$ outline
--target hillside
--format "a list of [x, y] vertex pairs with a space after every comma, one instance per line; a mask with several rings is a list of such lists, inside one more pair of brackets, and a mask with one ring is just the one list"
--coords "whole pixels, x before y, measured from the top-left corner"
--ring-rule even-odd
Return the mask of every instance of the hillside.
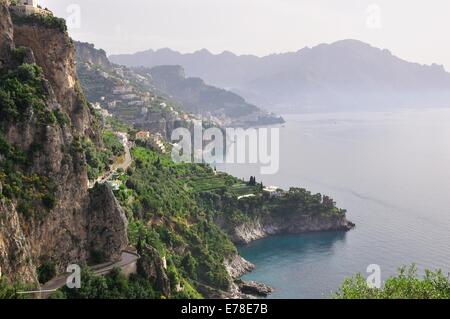
[[[240, 277], [255, 267], [240, 257], [236, 246], [275, 234], [333, 230], [348, 231], [354, 226], [331, 198], [299, 188], [271, 192], [253, 178], [248, 181], [241, 180], [202, 164], [174, 163], [168, 154], [149, 140], [156, 135], [165, 143], [163, 133], [170, 133], [170, 121], [162, 117], [172, 115], [185, 121], [193, 120], [191, 115], [179, 111], [151, 88], [150, 78], [140, 75], [129, 69], [109, 64], [103, 51], [94, 51], [91, 45], [74, 44], [68, 35], [64, 20], [48, 15], [10, 15], [8, 2], [0, 0], [0, 62], [0, 298], [27, 298], [35, 294], [18, 294], [22, 290], [33, 290], [53, 283], [56, 290], [50, 298], [250, 298], [269, 295], [271, 288], [261, 284], [242, 281]], [[149, 108], [163, 118], [149, 136], [139, 137], [135, 130], [141, 125], [149, 125], [141, 107]], [[64, 286], [66, 266], [74, 263], [82, 266], [81, 289], [70, 289]], [[111, 265], [119, 265], [125, 250], [133, 252], [133, 268], [126, 274], [122, 267], [107, 269]], [[145, 103], [132, 113], [123, 113], [130, 105], [120, 97], [132, 95], [127, 101]], [[110, 103], [118, 118], [106, 114], [100, 103]], [[78, 75], [75, 60], [75, 45], [85, 59], [77, 61]], [[122, 165], [115, 165], [122, 156]], [[138, 121], [139, 113], [144, 120]], [[114, 104], [112, 98], [120, 100]]]
[[208, 85], [200, 78], [187, 78], [183, 68], [179, 66], [158, 66], [150, 69], [142, 68], [135, 68], [136, 72], [142, 75], [149, 74], [153, 80], [154, 85], [161, 91], [167, 94], [178, 101], [185, 111], [205, 117], [214, 121], [222, 126], [245, 126], [275, 124], [284, 123], [283, 119], [260, 109], [256, 106], [248, 103], [241, 97], [235, 93]]
[[130, 55], [118, 55], [110, 57], [111, 61], [130, 66], [140, 66], [151, 67], [168, 64], [180, 65], [185, 69], [188, 76], [199, 77], [216, 86], [232, 89], [252, 103], [265, 106], [272, 111], [328, 111], [351, 110], [378, 110], [405, 107], [446, 107], [450, 105], [450, 74], [446, 72], [442, 66], [434, 65], [429, 66], [405, 61], [393, 55], [387, 50], [383, 50], [355, 40], [346, 40], [328, 44], [322, 44], [312, 48], [305, 48], [295, 52], [258, 57], [249, 55], [239, 56], [229, 52], [215, 55], [204, 49], [190, 54], [183, 54], [169, 49], [151, 50]]
[[152, 69], [140, 68], [129, 68], [111, 63], [103, 50], [96, 49], [92, 44], [76, 42], [77, 60], [77, 70], [83, 87], [89, 100], [101, 105], [111, 113], [128, 122], [132, 122], [134, 126], [155, 132], [159, 132], [166, 136], [176, 126], [186, 126], [191, 119], [202, 119], [206, 122], [212, 122], [219, 126], [233, 125], [238, 126], [260, 125], [282, 123], [282, 118], [266, 112], [253, 105], [248, 104], [244, 99], [233, 93], [207, 85], [200, 79], [186, 78], [183, 69], [176, 66], [164, 66]]
[[95, 49], [92, 44], [75, 42], [77, 66], [77, 72], [82, 87], [89, 102], [93, 104], [107, 117], [114, 114], [118, 119], [128, 122], [137, 129], [141, 129], [160, 134], [166, 138], [170, 138], [170, 133], [176, 126], [188, 126], [195, 117], [191, 116], [182, 110], [174, 103], [162, 97], [160, 92], [156, 89], [151, 78], [147, 76], [141, 76], [132, 70], [128, 68], [110, 63], [103, 50]]
[[[26, 16], [11, 15], [6, 0], [0, 2], [0, 101], [0, 265], [2, 277], [10, 281], [26, 282], [36, 285], [54, 274], [64, 271], [69, 263], [88, 264], [95, 259], [106, 261], [120, 258], [121, 250], [127, 246], [127, 223], [123, 211], [110, 190], [102, 185], [88, 190], [88, 169], [86, 144], [90, 144], [92, 152], [106, 151], [97, 117], [87, 103], [79, 85], [75, 69], [75, 54], [72, 41], [67, 34], [64, 21], [51, 15], [42, 16], [38, 15]], [[105, 205], [96, 205], [99, 200]]]

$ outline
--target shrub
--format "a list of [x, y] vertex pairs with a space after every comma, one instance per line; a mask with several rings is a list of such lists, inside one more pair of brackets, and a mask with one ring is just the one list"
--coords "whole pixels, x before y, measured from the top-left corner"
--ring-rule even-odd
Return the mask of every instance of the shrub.
[[398, 274], [389, 278], [381, 288], [370, 288], [366, 282], [365, 278], [360, 274], [348, 279], [346, 279], [338, 291], [334, 296], [341, 299], [450, 299], [450, 281], [449, 277], [444, 275], [440, 270], [433, 272], [426, 269], [424, 278], [418, 277], [416, 265], [411, 265], [413, 266], [400, 268]]
[[39, 282], [43, 284], [47, 282], [56, 276], [56, 268], [55, 264], [51, 261], [49, 259], [45, 258], [43, 262], [37, 269], [37, 271]]

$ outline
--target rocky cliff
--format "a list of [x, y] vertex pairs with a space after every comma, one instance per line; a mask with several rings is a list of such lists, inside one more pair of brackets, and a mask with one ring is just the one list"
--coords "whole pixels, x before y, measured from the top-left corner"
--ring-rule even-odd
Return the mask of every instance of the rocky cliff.
[[150, 74], [154, 84], [159, 90], [177, 101], [186, 112], [197, 114], [217, 122], [222, 125], [246, 126], [284, 123], [284, 120], [280, 117], [265, 111], [254, 105], [248, 103], [240, 96], [232, 92], [209, 85], [199, 78], [186, 77], [184, 69], [180, 66], [157, 66], [150, 69], [144, 68], [135, 68], [134, 70], [141, 75]]
[[108, 189], [97, 189], [89, 193], [86, 162], [82, 140], [89, 139], [102, 149], [98, 122], [86, 101], [78, 83], [74, 61], [75, 55], [73, 43], [65, 31], [63, 22], [53, 17], [13, 17], [12, 24], [7, 1], [0, 0], [0, 37], [2, 44], [0, 51], [0, 186], [0, 265], [3, 276], [9, 279], [36, 282], [36, 269], [46, 260], [55, 265], [57, 271], [64, 270], [69, 263], [86, 263], [93, 253], [100, 253], [106, 259], [118, 259], [122, 249], [127, 246], [126, 223], [122, 210]]
[[113, 66], [108, 59], [104, 50], [95, 48], [94, 44], [83, 42], [74, 41], [77, 57], [79, 57], [79, 61], [83, 63], [87, 62], [100, 67], [107, 71], [112, 71]]
[[293, 214], [285, 216], [266, 216], [256, 217], [249, 221], [232, 228], [227, 231], [232, 241], [237, 244], [247, 244], [253, 241], [264, 238], [271, 235], [282, 234], [296, 234], [308, 232], [325, 231], [347, 231], [351, 229], [355, 226], [352, 222], [348, 221], [345, 216], [326, 217], [322, 216], [318, 216], [298, 215]]

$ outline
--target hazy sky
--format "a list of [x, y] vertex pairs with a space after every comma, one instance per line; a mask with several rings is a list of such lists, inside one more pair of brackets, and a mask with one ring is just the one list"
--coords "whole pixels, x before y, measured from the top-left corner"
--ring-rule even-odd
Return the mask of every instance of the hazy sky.
[[118, 53], [130, 53], [138, 51], [168, 47], [184, 52], [191, 52], [205, 47], [216, 54], [226, 50], [241, 54], [252, 54], [261, 55], [280, 52], [295, 51], [304, 47], [348, 38], [359, 39], [381, 48], [387, 48], [400, 57], [414, 62], [443, 64], [450, 71], [450, 42], [448, 35], [450, 28], [450, 0], [379, 0], [375, 1], [357, 0], [175, 0], [40, 0], [41, 4], [53, 10], [57, 16], [69, 17], [70, 32], [73, 38], [94, 43], [98, 47], [105, 49], [109, 54]]

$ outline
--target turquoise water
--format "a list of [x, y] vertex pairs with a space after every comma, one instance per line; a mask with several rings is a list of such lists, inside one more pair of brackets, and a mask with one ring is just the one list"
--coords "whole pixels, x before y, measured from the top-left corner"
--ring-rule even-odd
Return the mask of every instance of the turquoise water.
[[348, 233], [321, 233], [270, 237], [240, 248], [241, 254], [258, 268], [243, 278], [264, 282], [274, 287], [275, 292], [270, 298], [320, 298], [329, 297], [331, 292], [336, 290], [345, 278], [357, 272], [366, 273], [367, 265], [376, 264], [380, 266], [383, 281], [400, 266], [416, 263], [420, 270], [440, 268], [449, 273], [450, 266], [450, 110], [417, 111], [292, 115], [286, 117], [288, 123], [280, 129], [280, 171], [274, 175], [260, 175], [258, 165], [225, 165], [218, 168], [244, 178], [254, 175], [268, 185], [276, 185], [281, 187], [298, 186], [333, 196], [339, 206], [348, 209], [348, 218], [358, 226]]

